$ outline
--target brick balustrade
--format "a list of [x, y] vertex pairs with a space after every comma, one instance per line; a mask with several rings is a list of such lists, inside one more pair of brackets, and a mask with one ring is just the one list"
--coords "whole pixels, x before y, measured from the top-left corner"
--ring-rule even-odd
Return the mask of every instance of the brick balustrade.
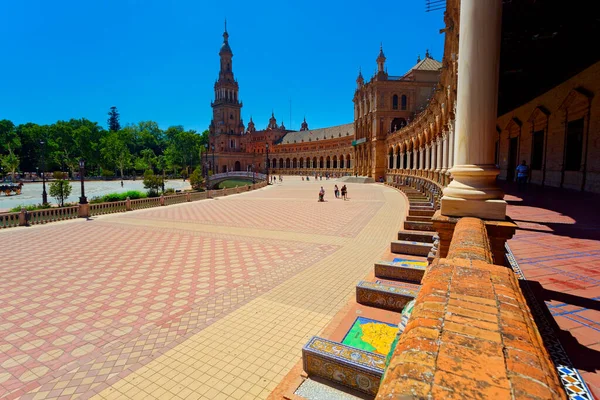
[[410, 320], [398, 343], [377, 395], [377, 399], [426, 398], [446, 398], [513, 399], [526, 397], [535, 399], [566, 398], [553, 366], [513, 272], [505, 267], [491, 264], [492, 256], [484, 222], [474, 218], [462, 218], [457, 224], [447, 258], [435, 259], [426, 273]]

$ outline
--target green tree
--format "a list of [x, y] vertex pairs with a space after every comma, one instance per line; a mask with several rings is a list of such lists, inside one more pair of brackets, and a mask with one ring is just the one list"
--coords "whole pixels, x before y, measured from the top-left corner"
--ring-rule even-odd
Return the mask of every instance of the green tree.
[[162, 176], [156, 175], [151, 170], [147, 170], [144, 174], [143, 184], [146, 189], [148, 189], [148, 193], [149, 197], [154, 197], [158, 195], [159, 188], [163, 185], [163, 181]]
[[109, 111], [108, 114], [109, 117], [107, 123], [108, 121], [108, 127], [110, 131], [115, 132], [119, 131], [121, 128], [120, 123], [119, 121], [120, 115], [117, 110], [117, 106], [112, 106]]
[[146, 148], [140, 151], [140, 157], [147, 166], [144, 170], [147, 169], [153, 170], [157, 163], [157, 158], [153, 150], [149, 148]]
[[207, 146], [209, 143], [209, 130], [204, 130], [200, 135], [200, 145], [204, 148], [206, 144]]
[[201, 167], [199, 165], [192, 173], [189, 178], [189, 180], [190, 184], [194, 190], [199, 190], [203, 189], [205, 182], [205, 180], [203, 176]]
[[21, 145], [20, 139], [17, 134], [14, 124], [9, 120], [3, 119], [5, 120], [0, 120], [0, 152], [5, 148], [7, 151], [19, 149]]
[[[57, 174], [59, 175], [58, 179], [57, 179], [50, 184], [50, 195], [56, 199], [59, 206], [64, 207], [64, 200], [70, 196], [72, 189], [72, 187], [68, 180], [66, 180], [64, 175]], [[55, 172], [55, 176], [57, 175]]]
[[[11, 121], [4, 119], [6, 120], [0, 120], [0, 162], [4, 168], [10, 171], [13, 181], [15, 180], [15, 174], [20, 164], [20, 160], [15, 151], [21, 147], [21, 142], [14, 125]], [[5, 152], [8, 154], [1, 154]]]
[[108, 164], [119, 169], [121, 178], [124, 176], [124, 169], [130, 166], [132, 156], [128, 147], [121, 137], [120, 132], [111, 132], [103, 138], [100, 143], [102, 156]]
[[8, 151], [10, 152], [6, 155], [0, 156], [1, 158], [0, 160], [3, 167], [11, 173], [13, 183], [15, 180], [15, 176], [17, 168], [18, 169], [20, 161], [19, 157], [18, 157], [9, 146]]
[[69, 122], [63, 121], [59, 121], [50, 127], [50, 133], [53, 140], [49, 144], [52, 148], [51, 153], [51, 157], [58, 166], [60, 166], [61, 170], [65, 167], [69, 169], [72, 175], [74, 173], [78, 165], [78, 156], [79, 150], [76, 145], [74, 137], [74, 131], [72, 126]]
[[42, 165], [42, 147], [39, 142], [42, 140], [47, 140], [48, 132], [48, 126], [31, 123], [17, 125], [16, 130], [22, 144], [20, 151], [20, 157], [21, 161], [20, 166], [22, 171], [35, 171], [38, 167], [41, 171]]

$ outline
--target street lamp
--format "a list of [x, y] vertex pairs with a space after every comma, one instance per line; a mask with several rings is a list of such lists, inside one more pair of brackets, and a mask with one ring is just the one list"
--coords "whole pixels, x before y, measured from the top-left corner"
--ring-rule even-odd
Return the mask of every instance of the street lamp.
[[253, 154], [252, 173], [253, 171], [253, 184], [255, 184], [255, 165], [256, 149], [254, 149]]
[[42, 204], [45, 205], [48, 203], [47, 196], [45, 181], [45, 172], [46, 168], [45, 159], [45, 142], [42, 140], [40, 140], [40, 144], [42, 148], [42, 177], [43, 185], [42, 200]]
[[84, 190], [84, 175], [85, 163], [84, 159], [80, 159], [79, 162], [79, 170], [81, 186], [81, 189], [80, 204], [86, 204], [88, 203]]
[[269, 156], [269, 145], [270, 144], [266, 143], [266, 173], [267, 183], [268, 185], [270, 181], [269, 180], [269, 159], [268, 154]]
[[204, 144], [205, 150], [205, 169], [204, 167], [205, 175], [205, 181], [207, 196], [208, 198], [210, 185], [209, 183], [210, 177], [209, 173], [208, 148], [208, 143]]
[[211, 144], [212, 156], [212, 168], [214, 174], [215, 168], [215, 148], [214, 143], [212, 146]]

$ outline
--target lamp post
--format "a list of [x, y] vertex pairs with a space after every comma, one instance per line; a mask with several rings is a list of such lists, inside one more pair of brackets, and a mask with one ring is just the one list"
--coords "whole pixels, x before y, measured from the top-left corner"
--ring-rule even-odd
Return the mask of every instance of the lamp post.
[[79, 161], [79, 170], [81, 186], [81, 189], [80, 204], [86, 204], [88, 203], [84, 190], [84, 174], [85, 162], [82, 158]]
[[268, 158], [269, 152], [269, 145], [270, 144], [266, 143], [266, 172], [267, 184], [269, 184], [270, 183], [269, 178], [269, 156]]
[[48, 203], [47, 199], [47, 195], [45, 181], [45, 171], [46, 167], [45, 160], [45, 142], [42, 140], [40, 140], [40, 144], [42, 148], [42, 179], [43, 185], [42, 200], [42, 204], [45, 205]]
[[205, 168], [204, 167], [205, 175], [205, 181], [207, 196], [208, 198], [209, 194], [210, 182], [209, 183], [210, 177], [209, 173], [208, 148], [208, 143], [206, 143], [204, 147], [205, 147], [205, 164], [204, 162]]
[[254, 149], [253, 154], [252, 173], [253, 171], [253, 184], [255, 184], [255, 165], [256, 149]]
[[214, 174], [215, 168], [215, 148], [214, 143], [212, 146], [211, 144], [212, 156], [212, 168]]

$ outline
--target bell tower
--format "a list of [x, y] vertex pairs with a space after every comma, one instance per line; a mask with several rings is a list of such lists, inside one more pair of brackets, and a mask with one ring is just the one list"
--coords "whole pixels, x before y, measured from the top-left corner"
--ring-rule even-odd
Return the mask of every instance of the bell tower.
[[223, 35], [223, 42], [219, 51], [220, 61], [220, 69], [218, 79], [214, 85], [215, 96], [211, 106], [213, 109], [213, 118], [209, 129], [211, 134], [235, 134], [240, 135], [244, 133], [244, 125], [241, 116], [241, 109], [243, 105], [238, 96], [239, 88], [238, 82], [235, 80], [232, 68], [232, 62], [233, 54], [228, 42], [229, 36], [227, 29], [227, 25], [225, 20], [225, 29]]

